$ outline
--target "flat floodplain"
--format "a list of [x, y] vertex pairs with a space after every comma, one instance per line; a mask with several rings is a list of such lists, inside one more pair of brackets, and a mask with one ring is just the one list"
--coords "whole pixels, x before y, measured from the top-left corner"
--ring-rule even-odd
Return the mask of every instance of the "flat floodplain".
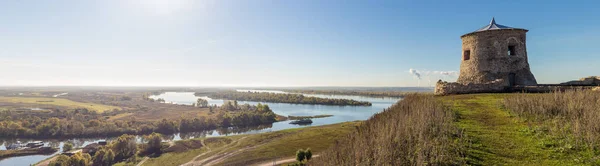
[[39, 106], [48, 105], [64, 107], [71, 108], [83, 108], [95, 111], [99, 113], [106, 111], [112, 110], [116, 109], [119, 110], [122, 108], [118, 107], [94, 103], [90, 103], [78, 102], [66, 99], [58, 98], [50, 98], [28, 97], [0, 97], [0, 103], [8, 103], [23, 104], [35, 106]]

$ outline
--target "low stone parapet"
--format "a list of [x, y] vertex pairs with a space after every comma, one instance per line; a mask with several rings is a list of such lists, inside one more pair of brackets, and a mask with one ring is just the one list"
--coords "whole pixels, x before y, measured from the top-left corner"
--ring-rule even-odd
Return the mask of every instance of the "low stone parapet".
[[498, 79], [493, 81], [481, 84], [475, 84], [471, 83], [467, 84], [463, 84], [455, 82], [447, 82], [440, 80], [436, 83], [435, 94], [438, 95], [460, 94], [477, 93], [490, 93], [505, 92], [508, 86], [506, 80]]

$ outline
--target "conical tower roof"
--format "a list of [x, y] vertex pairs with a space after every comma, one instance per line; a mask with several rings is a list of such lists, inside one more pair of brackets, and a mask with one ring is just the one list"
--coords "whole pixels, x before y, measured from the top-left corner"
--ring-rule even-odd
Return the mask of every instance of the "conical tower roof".
[[492, 19], [489, 24], [473, 32], [471, 32], [464, 35], [466, 35], [478, 32], [486, 31], [491, 30], [509, 29], [523, 30], [527, 31], [526, 29], [520, 28], [515, 28], [503, 25], [497, 24], [494, 17]]

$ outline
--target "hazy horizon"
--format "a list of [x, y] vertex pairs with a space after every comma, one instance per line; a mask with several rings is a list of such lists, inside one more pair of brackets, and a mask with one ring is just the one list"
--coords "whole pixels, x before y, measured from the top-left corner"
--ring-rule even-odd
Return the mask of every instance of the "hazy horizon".
[[[499, 24], [528, 29], [527, 40], [529, 63], [538, 83], [558, 83], [598, 74], [600, 61], [597, 57], [596, 37], [600, 35], [600, 22], [593, 21], [600, 12], [595, 1], [577, 4], [561, 1], [526, 2], [482, 1], [423, 2], [393, 1], [368, 2], [364, 1], [264, 1], [122, 0], [88, 1], [56, 0], [31, 3], [23, 1], [0, 1], [0, 86], [82, 86], [189, 87], [432, 87], [438, 79], [455, 82], [461, 59], [461, 36], [486, 25], [493, 16]], [[420, 80], [408, 71], [418, 71], [421, 75]]]

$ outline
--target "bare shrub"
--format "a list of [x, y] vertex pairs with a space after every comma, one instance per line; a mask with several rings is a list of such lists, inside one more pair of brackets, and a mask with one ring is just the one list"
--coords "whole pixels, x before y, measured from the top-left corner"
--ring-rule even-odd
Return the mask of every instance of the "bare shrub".
[[313, 165], [448, 165], [461, 164], [461, 150], [458, 143], [454, 143], [458, 130], [453, 124], [454, 117], [452, 111], [445, 107], [441, 102], [436, 100], [432, 95], [409, 95], [401, 101], [380, 113], [373, 116], [344, 139], [337, 141], [335, 145], [322, 153], [320, 157], [314, 159], [308, 164]]

